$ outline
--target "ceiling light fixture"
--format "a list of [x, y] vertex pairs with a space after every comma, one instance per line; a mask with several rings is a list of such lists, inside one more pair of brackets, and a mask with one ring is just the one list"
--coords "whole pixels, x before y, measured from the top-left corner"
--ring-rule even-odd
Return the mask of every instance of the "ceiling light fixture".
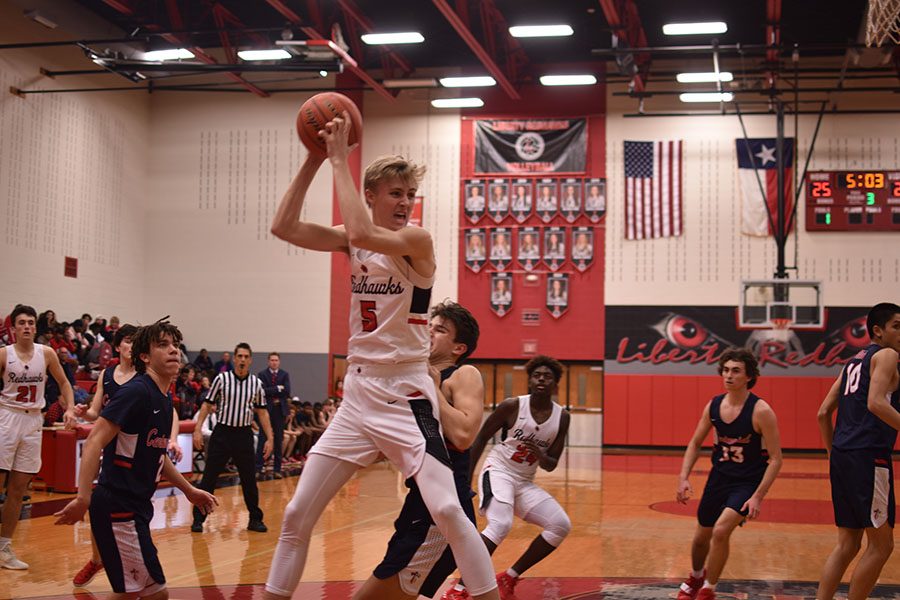
[[399, 32], [395, 33], [365, 34], [361, 36], [362, 41], [368, 45], [401, 44], [422, 43], [424, 39], [423, 35], [418, 32]]
[[142, 58], [143, 60], [152, 62], [195, 58], [194, 54], [185, 48], [179, 48], [177, 49], [157, 50], [144, 53]]
[[678, 23], [670, 23], [663, 26], [663, 33], [666, 35], [689, 35], [712, 34], [719, 34], [727, 32], [727, 23], [718, 21], [716, 22]]
[[582, 85], [591, 85], [596, 84], [597, 80], [595, 76], [590, 74], [577, 74], [573, 75], [545, 75], [540, 77], [541, 84], [545, 86], [559, 86]]
[[481, 98], [473, 97], [467, 98], [447, 98], [435, 99], [431, 101], [431, 105], [436, 108], [474, 108], [481, 107], [485, 104]]
[[58, 27], [57, 23], [53, 21], [44, 15], [36, 9], [32, 9], [24, 11], [24, 16], [50, 29], [54, 29]]
[[441, 86], [450, 88], [455, 87], [487, 87], [496, 85], [496, 81], [493, 77], [487, 76], [471, 76], [469, 77], [446, 77], [439, 80]]
[[257, 61], [280, 60], [291, 58], [291, 54], [283, 49], [264, 49], [260, 50], [242, 50], [237, 53], [240, 59], [246, 61]]
[[383, 87], [391, 89], [418, 88], [433, 88], [439, 86], [435, 78], [402, 78], [400, 79], [384, 79], [381, 83]]
[[694, 93], [683, 93], [679, 95], [679, 99], [683, 102], [688, 103], [719, 102], [729, 102], [733, 101], [733, 94], [730, 92], [718, 93], [720, 92], [696, 92]]
[[[680, 83], [696, 83], [717, 82], [716, 73], [712, 72], [694, 72], [692, 73], [680, 73], [676, 75], [676, 80]], [[719, 73], [718, 81], [727, 82], [731, 82], [733, 79], [733, 73], [725, 71]]]
[[556, 25], [539, 25], [513, 26], [509, 27], [509, 31], [510, 35], [517, 38], [536, 37], [554, 37], [571, 36], [574, 32], [571, 26], [564, 24]]

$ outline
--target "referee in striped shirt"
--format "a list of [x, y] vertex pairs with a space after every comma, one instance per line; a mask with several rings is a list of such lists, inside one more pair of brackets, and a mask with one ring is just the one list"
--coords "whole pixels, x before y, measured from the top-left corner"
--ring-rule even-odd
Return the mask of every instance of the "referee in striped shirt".
[[[212, 404], [218, 405], [217, 424], [210, 437], [206, 455], [206, 464], [199, 488], [213, 493], [217, 479], [225, 469], [228, 460], [232, 459], [238, 470], [245, 503], [249, 512], [248, 530], [265, 533], [268, 529], [263, 522], [263, 513], [259, 506], [259, 497], [255, 474], [255, 457], [254, 440], [251, 425], [255, 411], [266, 435], [264, 454], [267, 458], [272, 451], [273, 435], [261, 379], [249, 373], [252, 360], [252, 351], [248, 343], [239, 343], [235, 348], [233, 360], [234, 370], [220, 373], [215, 377], [209, 392], [198, 413], [193, 436], [194, 445], [198, 450], [203, 448], [201, 428]], [[205, 516], [198, 510], [194, 510], [191, 532], [202, 533]]]

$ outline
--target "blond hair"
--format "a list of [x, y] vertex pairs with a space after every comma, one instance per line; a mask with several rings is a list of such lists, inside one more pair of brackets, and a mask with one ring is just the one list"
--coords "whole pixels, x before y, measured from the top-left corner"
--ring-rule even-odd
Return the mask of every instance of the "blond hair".
[[377, 158], [367, 167], [364, 177], [364, 189], [374, 191], [380, 181], [391, 178], [398, 178], [406, 184], [414, 184], [417, 188], [425, 173], [426, 169], [425, 165], [418, 165], [414, 162], [398, 155], [390, 155]]

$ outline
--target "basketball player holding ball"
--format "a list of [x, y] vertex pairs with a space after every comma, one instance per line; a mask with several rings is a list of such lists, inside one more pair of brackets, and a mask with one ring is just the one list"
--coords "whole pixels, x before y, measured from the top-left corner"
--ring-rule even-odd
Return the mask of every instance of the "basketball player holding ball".
[[299, 220], [307, 191], [325, 157], [313, 147], [280, 203], [271, 228], [275, 236], [305, 249], [348, 253], [351, 265], [350, 336], [342, 407], [312, 450], [291, 502], [287, 505], [265, 592], [267, 600], [291, 597], [301, 578], [314, 525], [330, 500], [360, 467], [368, 466], [382, 453], [408, 478], [413, 477], [439, 530], [446, 537], [474, 598], [499, 599], [491, 561], [474, 525], [467, 518], [458, 499], [437, 415], [439, 411], [435, 385], [428, 371], [429, 343], [428, 311], [436, 266], [432, 238], [426, 230], [407, 225], [424, 167], [397, 155], [376, 159], [365, 171], [363, 204], [347, 163], [361, 124], [343, 101], [335, 103], [342, 116], [333, 117], [320, 131], [332, 167], [343, 225], [330, 227]]

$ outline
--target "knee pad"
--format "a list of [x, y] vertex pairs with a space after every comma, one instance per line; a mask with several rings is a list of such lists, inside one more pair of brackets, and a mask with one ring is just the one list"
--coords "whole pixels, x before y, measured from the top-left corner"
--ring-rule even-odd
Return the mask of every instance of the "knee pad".
[[507, 505], [494, 499], [489, 506], [486, 512], [488, 523], [487, 527], [482, 531], [482, 535], [488, 539], [496, 545], [500, 545], [512, 528], [514, 515], [512, 506]]
[[558, 547], [569, 533], [571, 529], [571, 521], [564, 512], [560, 512], [552, 522], [547, 525], [541, 535], [547, 543], [554, 547]]
[[309, 541], [311, 537], [312, 527], [315, 523], [310, 526], [305, 526], [306, 520], [305, 512], [299, 504], [294, 502], [290, 502], [285, 509], [279, 541], [290, 543], [295, 545]]

